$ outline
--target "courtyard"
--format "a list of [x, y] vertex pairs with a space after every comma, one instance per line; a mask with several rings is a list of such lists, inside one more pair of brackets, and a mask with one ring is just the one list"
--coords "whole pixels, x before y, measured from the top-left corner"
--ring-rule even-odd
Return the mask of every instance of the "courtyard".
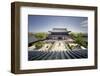
[[[28, 60], [32, 61], [33, 60], [45, 60], [60, 59], [74, 59], [87, 58], [87, 53], [88, 53], [86, 48], [82, 46], [80, 47], [79, 48], [78, 44], [74, 43], [67, 43], [69, 42], [65, 43], [67, 42], [63, 40], [56, 40], [52, 42], [48, 41], [50, 42], [45, 41], [47, 42], [41, 47], [42, 48], [36, 49], [34, 45], [28, 48]], [[73, 49], [70, 49], [70, 46], [73, 46]]]
[[75, 59], [88, 58], [88, 49], [87, 34], [83, 33], [72, 33], [72, 32], [67, 30], [67, 28], [53, 28], [52, 30], [47, 33], [45, 33], [41, 32], [32, 34], [31, 32], [29, 35], [29, 39], [28, 54], [28, 59], [29, 61], [36, 60], [48, 60], [63, 59]]

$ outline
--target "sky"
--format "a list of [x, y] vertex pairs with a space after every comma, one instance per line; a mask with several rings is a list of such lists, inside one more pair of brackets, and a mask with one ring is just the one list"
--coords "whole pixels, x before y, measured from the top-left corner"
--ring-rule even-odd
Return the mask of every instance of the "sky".
[[88, 31], [88, 18], [86, 17], [82, 17], [68, 16], [53, 16], [47, 15], [49, 16], [45, 15], [28, 15], [28, 32], [36, 33], [37, 32], [45, 32], [52, 31], [53, 28], [67, 28], [68, 31], [74, 32], [78, 32], [87, 33]]

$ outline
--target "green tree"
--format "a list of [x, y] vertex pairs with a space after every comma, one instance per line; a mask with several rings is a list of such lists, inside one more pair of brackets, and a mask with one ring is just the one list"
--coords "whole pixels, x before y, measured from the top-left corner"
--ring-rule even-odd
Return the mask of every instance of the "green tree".
[[41, 40], [42, 39], [46, 39], [47, 35], [48, 37], [47, 33], [35, 33], [34, 35], [37, 39]]
[[[41, 33], [35, 33], [34, 35], [37, 39], [42, 40], [42, 39], [46, 39], [48, 35], [46, 34], [48, 33], [44, 33], [40, 32]], [[37, 50], [38, 49], [40, 48], [43, 47], [44, 43], [43, 41], [39, 41], [34, 44]]]
[[40, 41], [38, 42], [37, 42], [34, 44], [36, 48], [36, 49], [40, 49], [42, 46], [43, 48], [44, 42]]
[[72, 38], [76, 38], [77, 37], [77, 33], [75, 33], [71, 32], [70, 35]]
[[77, 43], [81, 46], [87, 47], [87, 42], [84, 40], [83, 35], [82, 33], [78, 33], [76, 37], [74, 38], [76, 43]]

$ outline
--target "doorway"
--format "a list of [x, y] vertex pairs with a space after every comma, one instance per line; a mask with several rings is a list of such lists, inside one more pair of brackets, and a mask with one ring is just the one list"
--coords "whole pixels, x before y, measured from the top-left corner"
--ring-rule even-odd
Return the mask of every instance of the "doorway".
[[62, 37], [58, 37], [58, 40], [62, 40]]

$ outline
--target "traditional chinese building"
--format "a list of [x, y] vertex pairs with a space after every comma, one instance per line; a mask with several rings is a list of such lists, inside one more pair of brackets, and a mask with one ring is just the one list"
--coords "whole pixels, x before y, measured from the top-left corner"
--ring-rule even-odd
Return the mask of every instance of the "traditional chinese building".
[[65, 40], [69, 38], [69, 34], [70, 30], [69, 32], [66, 28], [53, 28], [51, 32], [50, 30], [49, 33], [50, 33], [48, 37], [49, 39], [58, 40]]

